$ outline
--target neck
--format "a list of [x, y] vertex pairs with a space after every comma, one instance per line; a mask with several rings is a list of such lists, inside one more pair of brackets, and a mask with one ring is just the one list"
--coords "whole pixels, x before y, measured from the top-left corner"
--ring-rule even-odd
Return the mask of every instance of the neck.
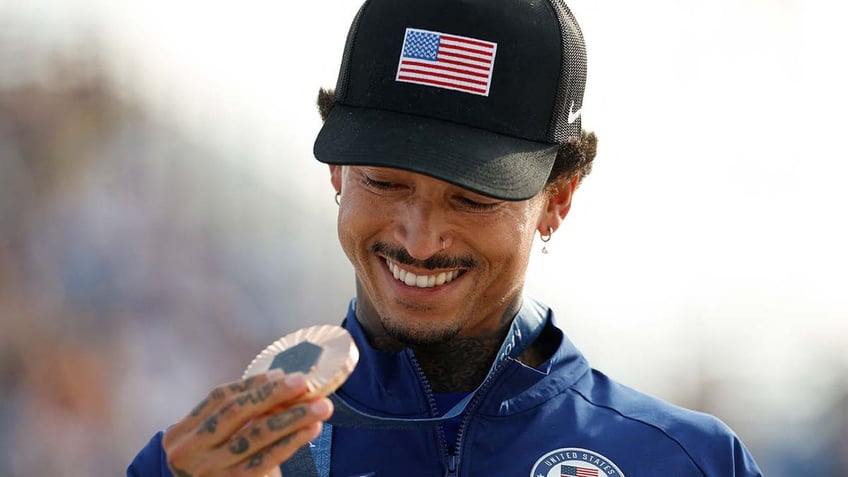
[[458, 337], [444, 343], [424, 346], [412, 346], [415, 355], [434, 393], [446, 393], [469, 392], [475, 389], [482, 383], [495, 359], [507, 330], [505, 327], [502, 332], [492, 336], [478, 337]]
[[407, 347], [411, 348], [434, 393], [470, 392], [477, 388], [483, 381], [495, 359], [514, 317], [518, 312], [521, 302], [520, 293], [505, 308], [503, 313], [485, 330], [468, 335], [462, 333], [451, 339], [443, 342], [430, 344], [406, 344], [389, 335], [383, 327], [378, 314], [367, 300], [358, 300], [356, 314], [372, 346], [383, 351], [398, 352]]

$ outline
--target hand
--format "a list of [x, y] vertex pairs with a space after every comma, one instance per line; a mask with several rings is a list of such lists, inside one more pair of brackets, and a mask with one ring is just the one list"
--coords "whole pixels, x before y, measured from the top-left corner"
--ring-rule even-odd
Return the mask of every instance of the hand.
[[264, 476], [294, 454], [296, 450], [317, 437], [321, 429], [321, 422], [327, 420], [332, 413], [332, 403], [324, 397], [304, 402], [298, 399], [308, 390], [303, 374], [295, 373], [287, 376], [279, 370], [272, 370], [267, 373], [254, 376], [217, 387], [184, 418], [165, 432], [162, 442], [169, 468], [175, 477], [250, 476]]

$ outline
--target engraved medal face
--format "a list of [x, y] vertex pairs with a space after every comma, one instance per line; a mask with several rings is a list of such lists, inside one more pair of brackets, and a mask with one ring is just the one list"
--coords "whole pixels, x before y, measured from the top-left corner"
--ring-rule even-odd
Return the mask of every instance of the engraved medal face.
[[281, 369], [287, 374], [291, 374], [296, 372], [300, 372], [305, 374], [310, 372], [312, 368], [316, 365], [323, 352], [323, 347], [306, 341], [297, 344], [292, 347], [281, 352], [275, 356], [270, 364], [269, 369]]
[[310, 389], [302, 399], [307, 400], [319, 396], [326, 396], [339, 388], [351, 373], [358, 362], [359, 352], [349, 333], [341, 327], [332, 325], [321, 325], [302, 329], [281, 338], [264, 349], [245, 370], [243, 378], [277, 368], [288, 374], [299, 372], [304, 374]]

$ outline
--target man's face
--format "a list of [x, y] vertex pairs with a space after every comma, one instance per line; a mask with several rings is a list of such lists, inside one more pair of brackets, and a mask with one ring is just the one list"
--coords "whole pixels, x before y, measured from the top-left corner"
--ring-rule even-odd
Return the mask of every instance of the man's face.
[[342, 193], [338, 219], [338, 232], [342, 247], [355, 268], [358, 293], [358, 313], [360, 320], [378, 321], [391, 337], [408, 344], [425, 344], [443, 342], [455, 336], [473, 336], [502, 329], [504, 314], [518, 303], [535, 231], [554, 216], [545, 193], [521, 202], [498, 201], [427, 176], [395, 169], [363, 166], [330, 166], [333, 186]]

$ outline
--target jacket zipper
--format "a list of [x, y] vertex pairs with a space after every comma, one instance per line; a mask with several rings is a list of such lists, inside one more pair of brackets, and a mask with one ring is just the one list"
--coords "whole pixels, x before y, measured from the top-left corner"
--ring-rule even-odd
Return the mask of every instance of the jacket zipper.
[[[412, 363], [421, 384], [429, 405], [431, 417], [438, 417], [438, 410], [433, 393], [432, 388], [421, 367], [411, 350], [407, 347], [406, 351], [409, 358]], [[455, 476], [456, 465], [452, 464], [454, 456], [450, 455], [448, 449], [443, 427], [440, 425], [435, 425], [435, 432], [438, 443], [442, 453], [442, 457], [448, 462], [449, 473], [446, 475]], [[453, 465], [454, 471], [450, 471]]]
[[458, 476], [458, 468], [459, 458], [458, 454], [449, 454], [448, 457], [448, 467], [446, 477], [453, 477]]
[[459, 466], [464, 435], [469, 424], [472, 415], [474, 411], [479, 404], [488, 389], [505, 367], [505, 362], [503, 362], [486, 378], [479, 388], [479, 390], [471, 400], [465, 410], [464, 415], [457, 432], [457, 440], [456, 438], [454, 453], [448, 456], [448, 470], [445, 477], [457, 477], [459, 474]]
[[[462, 445], [465, 432], [473, 412], [479, 404], [488, 389], [505, 367], [505, 360], [486, 378], [475, 395], [468, 404], [458, 430], [453, 454], [449, 452], [443, 427], [439, 424], [436, 428], [437, 439], [447, 466], [445, 477], [458, 477]], [[431, 416], [438, 417], [438, 411], [432, 389], [420, 365], [411, 350], [407, 347], [406, 351], [412, 363], [427, 398]]]

